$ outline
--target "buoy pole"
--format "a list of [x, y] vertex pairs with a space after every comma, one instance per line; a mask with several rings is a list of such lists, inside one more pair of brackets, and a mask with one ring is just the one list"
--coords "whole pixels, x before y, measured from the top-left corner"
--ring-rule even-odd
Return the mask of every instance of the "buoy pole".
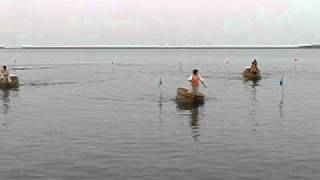
[[15, 68], [14, 69], [14, 73], [16, 73], [16, 59], [14, 59], [14, 64]]
[[230, 60], [227, 56], [225, 59], [225, 63], [228, 65], [230, 65]]
[[294, 58], [294, 67], [296, 71], [297, 62], [298, 64], [298, 59], [296, 58]]
[[162, 91], [163, 84], [161, 76], [159, 82], [159, 83], [158, 87], [159, 85], [160, 91], [159, 105], [160, 111], [160, 115], [162, 112], [162, 107], [163, 103], [162, 105], [163, 99], [163, 89]]
[[284, 75], [282, 75], [281, 78], [280, 82], [280, 86], [282, 86], [282, 93], [281, 102], [283, 102], [284, 98]]

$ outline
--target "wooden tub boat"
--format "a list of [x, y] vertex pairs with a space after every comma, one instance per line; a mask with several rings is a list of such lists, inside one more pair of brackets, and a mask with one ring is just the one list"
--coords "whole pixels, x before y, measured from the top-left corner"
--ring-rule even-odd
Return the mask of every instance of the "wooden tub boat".
[[256, 81], [261, 79], [260, 70], [258, 69], [256, 73], [253, 73], [249, 70], [252, 68], [248, 67], [242, 72], [244, 73], [242, 73], [245, 80], [251, 80]]
[[195, 95], [186, 88], [179, 87], [177, 90], [177, 100], [181, 102], [204, 102], [205, 97], [204, 92], [203, 94], [201, 91], [199, 95]]
[[14, 88], [18, 88], [19, 86], [19, 80], [18, 76], [14, 75], [10, 75], [10, 77], [9, 75], [10, 81], [6, 81], [3, 77], [1, 78], [0, 76], [0, 88], [9, 89]]

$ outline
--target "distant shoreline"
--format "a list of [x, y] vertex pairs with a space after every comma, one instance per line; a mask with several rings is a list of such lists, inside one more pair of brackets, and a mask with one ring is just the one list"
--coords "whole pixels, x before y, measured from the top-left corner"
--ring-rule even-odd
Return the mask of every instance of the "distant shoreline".
[[320, 49], [320, 45], [303, 45], [299, 46], [30, 46], [14, 47], [10, 47], [0, 46], [0, 49]]

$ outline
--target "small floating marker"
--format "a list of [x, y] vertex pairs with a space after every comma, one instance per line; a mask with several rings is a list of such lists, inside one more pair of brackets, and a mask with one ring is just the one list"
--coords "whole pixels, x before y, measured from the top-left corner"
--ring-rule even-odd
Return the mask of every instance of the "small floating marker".
[[114, 60], [113, 61], [112, 59], [111, 64], [114, 64]]

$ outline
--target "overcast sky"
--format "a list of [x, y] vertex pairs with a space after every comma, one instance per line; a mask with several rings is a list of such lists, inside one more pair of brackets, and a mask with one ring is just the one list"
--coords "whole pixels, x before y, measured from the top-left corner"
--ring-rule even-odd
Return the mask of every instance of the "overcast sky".
[[314, 0], [194, 0], [0, 0], [0, 44], [7, 45], [93, 45], [282, 45], [308, 43], [320, 43], [320, 0]]

